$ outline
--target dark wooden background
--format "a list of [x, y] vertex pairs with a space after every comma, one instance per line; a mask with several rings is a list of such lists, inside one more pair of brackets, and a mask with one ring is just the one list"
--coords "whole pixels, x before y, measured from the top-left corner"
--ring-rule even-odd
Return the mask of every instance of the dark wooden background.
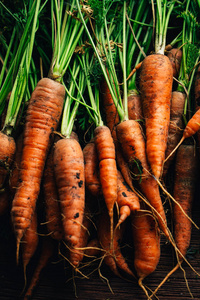
[[[38, 299], [59, 300], [66, 299], [70, 300], [78, 298], [80, 300], [92, 299], [99, 300], [108, 300], [119, 299], [123, 300], [130, 299], [147, 299], [144, 293], [135, 281], [127, 281], [113, 275], [107, 267], [102, 264], [101, 271], [102, 275], [108, 278], [112, 293], [108, 286], [108, 283], [99, 276], [98, 268], [98, 262], [80, 270], [86, 275], [93, 271], [88, 280], [76, 275], [73, 280], [73, 275], [70, 267], [65, 260], [60, 260], [56, 254], [53, 259], [43, 271], [40, 278], [38, 285], [34, 291], [32, 299], [36, 300]], [[23, 299], [20, 295], [24, 285], [23, 271], [21, 265], [17, 266], [15, 260], [15, 241], [10, 226], [9, 213], [0, 218], [0, 300], [17, 299]], [[157, 293], [157, 297], [161, 300], [176, 299], [182, 300], [193, 299], [189, 293], [185, 283], [183, 271], [179, 269], [170, 278]], [[162, 237], [161, 254], [160, 261], [156, 271], [144, 280], [145, 285], [154, 290], [159, 283], [175, 264], [174, 252], [170, 244]], [[191, 244], [187, 258], [191, 265], [200, 273], [200, 231], [193, 226]], [[200, 299], [200, 279], [184, 261], [183, 266], [185, 270], [189, 286], [193, 295], [194, 299]], [[199, 191], [197, 191], [193, 206], [193, 219], [198, 226], [200, 226], [200, 198]], [[27, 284], [29, 283], [34, 267], [37, 261], [37, 252], [27, 270]], [[129, 256], [132, 251], [130, 247], [128, 248]]]

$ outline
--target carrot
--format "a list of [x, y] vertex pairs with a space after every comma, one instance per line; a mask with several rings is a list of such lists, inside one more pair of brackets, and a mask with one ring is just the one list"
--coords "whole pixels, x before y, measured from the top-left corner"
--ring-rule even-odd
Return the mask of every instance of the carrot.
[[20, 170], [19, 183], [12, 205], [11, 213], [12, 221], [17, 242], [17, 249], [19, 249], [19, 243], [30, 223], [35, 210], [36, 202], [40, 189], [40, 185], [45, 163], [46, 157], [49, 149], [51, 133], [56, 130], [61, 115], [65, 94], [64, 86], [59, 83], [48, 78], [43, 78], [38, 83], [31, 96], [27, 111], [24, 132], [24, 140]]
[[[196, 76], [194, 82], [194, 90], [195, 106], [195, 110], [197, 111], [200, 107], [200, 67], [198, 67], [196, 74]], [[200, 132], [198, 129], [197, 133], [198, 149], [200, 149]]]
[[14, 196], [15, 193], [17, 188], [19, 176], [20, 166], [22, 154], [23, 144], [23, 133], [21, 133], [16, 140], [16, 149], [15, 154], [13, 159], [13, 163], [12, 165], [10, 174], [9, 179], [9, 185], [12, 196]]
[[[194, 145], [184, 144], [179, 147], [177, 152], [175, 166], [175, 170], [174, 187], [173, 196], [177, 202], [181, 205], [182, 208], [189, 217], [191, 217], [192, 205], [196, 184], [197, 173], [198, 167], [197, 160], [197, 156], [195, 156], [195, 150]], [[174, 203], [173, 208], [173, 214], [174, 234], [175, 242], [177, 247], [182, 255], [178, 255], [179, 260], [182, 261], [186, 254], [186, 252], [190, 244], [192, 226], [191, 222], [176, 203]]]
[[26, 268], [32, 257], [34, 255], [38, 245], [39, 239], [38, 240], [37, 225], [37, 213], [35, 212], [32, 219], [30, 226], [26, 231], [22, 239], [22, 258], [24, 270], [24, 274], [26, 270]]
[[154, 272], [159, 262], [160, 256], [160, 232], [157, 226], [153, 216], [149, 210], [144, 206], [145, 210], [138, 211], [132, 214], [132, 229], [134, 249], [134, 265], [137, 275], [139, 284], [144, 290], [147, 293], [142, 283], [143, 280], [149, 275]]
[[[184, 107], [186, 96], [184, 93], [177, 91], [173, 91], [172, 94], [171, 104], [170, 115], [170, 121], [168, 137], [167, 142], [167, 148], [165, 154], [166, 159], [180, 140], [182, 135], [183, 125], [183, 117]], [[174, 152], [173, 156], [172, 154], [167, 161], [165, 161], [162, 174], [163, 178], [164, 178], [167, 173], [169, 167], [174, 158], [175, 154]]]
[[136, 120], [141, 123], [142, 120], [144, 119], [142, 111], [142, 106], [141, 99], [140, 95], [133, 90], [134, 91], [130, 91], [128, 97], [128, 111], [129, 119], [132, 120]]
[[[63, 230], [62, 223], [61, 219], [62, 219], [59, 202], [59, 198], [56, 184], [55, 180], [54, 169], [53, 155], [54, 157], [53, 148], [52, 146], [48, 155], [44, 171], [43, 186], [44, 193], [45, 209], [45, 213], [47, 229], [53, 239], [60, 240], [63, 238]], [[58, 139], [55, 138], [55, 143]]]
[[103, 211], [101, 215], [99, 220], [98, 227], [97, 232], [98, 230], [98, 236], [99, 242], [102, 248], [102, 257], [106, 265], [108, 265], [111, 270], [116, 276], [121, 277], [120, 271], [124, 272], [132, 277], [134, 277], [134, 275], [127, 263], [121, 252], [120, 245], [120, 243], [122, 239], [125, 228], [125, 222], [121, 224], [121, 226], [115, 229], [113, 239], [113, 247], [111, 247], [110, 242], [111, 242], [109, 217], [108, 216], [107, 211]]
[[9, 173], [11, 165], [13, 161], [14, 155], [16, 150], [16, 146], [14, 138], [5, 134], [1, 131], [0, 134], [0, 189], [3, 188], [6, 178]]
[[25, 294], [24, 299], [25, 300], [26, 300], [30, 299], [33, 293], [33, 292], [37, 285], [39, 281], [39, 278], [43, 269], [45, 268], [51, 258], [53, 254], [54, 249], [54, 245], [52, 242], [51, 238], [47, 237], [45, 239], [44, 237], [42, 243], [42, 247], [38, 263], [35, 269], [29, 286]]
[[[95, 128], [94, 133], [94, 140], [96, 147], [98, 155], [99, 163], [99, 168], [100, 180], [103, 194], [105, 202], [107, 207], [111, 222], [110, 225], [111, 233], [113, 230], [113, 213], [114, 205], [117, 200], [117, 168], [115, 154], [115, 148], [113, 139], [111, 135], [110, 129], [106, 126], [102, 125]], [[111, 236], [112, 238], [112, 233]]]
[[117, 199], [117, 203], [119, 207], [119, 219], [117, 225], [118, 226], [123, 222], [124, 222], [127, 217], [132, 213], [130, 212], [134, 212], [140, 209], [140, 202], [138, 196], [134, 193], [136, 192], [132, 191], [125, 181], [119, 170], [118, 171], [118, 186]]
[[90, 192], [92, 195], [96, 196], [101, 194], [102, 193], [101, 189], [101, 185], [99, 175], [99, 169], [98, 167], [99, 163], [96, 148], [94, 141], [95, 140], [92, 140], [88, 143], [87, 143], [83, 149], [84, 160], [85, 168], [85, 181], [86, 187]]
[[149, 202], [155, 210], [155, 214], [158, 220], [160, 227], [167, 237], [169, 238], [169, 234], [166, 226], [167, 224], [166, 218], [161, 198], [160, 199], [160, 194], [158, 185], [155, 179], [150, 175], [149, 170], [149, 166], [146, 158], [145, 143], [144, 138], [141, 131], [140, 125], [136, 121], [132, 120], [128, 120], [120, 123], [117, 127], [117, 135], [120, 142], [123, 148], [123, 153], [129, 164], [130, 168], [135, 175], [136, 179], [140, 180], [139, 185], [142, 191]]
[[181, 49], [179, 48], [171, 48], [173, 49], [169, 49], [171, 50], [167, 52], [167, 56], [169, 59], [172, 65], [173, 71], [173, 77], [177, 78], [179, 74], [181, 63], [182, 58], [182, 54], [183, 54]]
[[140, 78], [140, 89], [142, 102], [143, 112], [145, 120], [146, 136], [147, 140], [146, 144], [146, 148], [147, 158], [150, 164], [153, 175], [158, 179], [160, 178], [162, 171], [167, 143], [168, 130], [169, 126], [170, 118], [170, 104], [172, 88], [173, 78], [173, 73], [171, 64], [168, 57], [164, 55], [160, 54], [153, 54], [148, 56], [144, 59], [141, 67]]
[[76, 139], [72, 138], [63, 138], [58, 141], [54, 146], [54, 164], [55, 178], [59, 196], [60, 201], [61, 213], [63, 216], [62, 221], [64, 233], [64, 239], [66, 240], [70, 247], [76, 247], [79, 241], [81, 234], [85, 203], [85, 182], [84, 165], [84, 161], [83, 152], [79, 143]]

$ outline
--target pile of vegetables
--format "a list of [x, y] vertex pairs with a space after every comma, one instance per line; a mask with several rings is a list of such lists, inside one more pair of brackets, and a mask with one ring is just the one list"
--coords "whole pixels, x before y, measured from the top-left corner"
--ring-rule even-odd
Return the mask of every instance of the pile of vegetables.
[[[16, 264], [22, 264], [26, 280], [26, 271], [38, 247], [42, 244], [40, 258], [29, 287], [25, 286], [24, 300], [31, 296], [41, 271], [55, 253], [69, 264], [73, 271], [84, 277], [84, 263], [92, 265], [93, 260], [106, 264], [116, 276], [135, 281], [142, 289], [148, 299], [152, 299], [165, 282], [185, 261], [191, 238], [192, 226], [197, 226], [192, 219], [192, 205], [197, 179], [200, 141], [199, 29], [200, 1], [171, 1], [163, 0], [149, 1], [89, 0], [85, 1], [73, 0], [25, 0], [16, 2], [14, 9], [9, 1], [0, 1], [0, 11], [2, 22], [0, 41], [0, 113], [1, 121], [0, 144], [0, 216], [9, 215], [16, 242]], [[155, 272], [161, 256], [161, 237], [173, 246], [177, 261], [175, 266], [158, 285], [155, 291], [151, 291], [143, 281], [146, 277]], [[130, 229], [133, 248], [131, 260], [127, 260], [122, 251], [120, 242]], [[171, 224], [165, 212], [167, 206], [171, 209]], [[190, 265], [199, 278], [199, 273]]]

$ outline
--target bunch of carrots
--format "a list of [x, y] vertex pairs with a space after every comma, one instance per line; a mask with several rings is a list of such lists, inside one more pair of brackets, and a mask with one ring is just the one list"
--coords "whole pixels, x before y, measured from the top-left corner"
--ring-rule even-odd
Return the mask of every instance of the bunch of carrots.
[[[15, 12], [4, 1], [0, 1], [1, 12], [17, 23], [12, 29], [4, 29], [1, 39], [0, 64], [0, 111], [1, 121], [0, 144], [0, 217], [8, 213], [16, 243], [16, 264], [22, 264], [24, 273], [24, 300], [31, 297], [42, 270], [55, 253], [70, 265], [75, 273], [88, 278], [82, 267], [96, 261], [106, 264], [116, 276], [137, 282], [146, 295], [147, 299], [152, 299], [167, 279], [180, 267], [183, 271], [182, 262], [187, 262], [196, 274], [200, 275], [185, 258], [191, 239], [192, 226], [197, 226], [192, 219], [192, 204], [197, 183], [200, 135], [199, 44], [199, 2], [190, 0], [182, 2], [161, 0], [151, 1], [126, 1], [108, 0], [104, 1], [24, 0], [24, 7]], [[177, 261], [174, 267], [159, 284], [154, 292], [142, 281], [156, 270], [161, 256], [161, 237], [173, 246]], [[131, 229], [133, 250], [131, 260], [127, 261], [121, 250], [121, 244], [126, 231]], [[40, 257], [31, 281], [27, 287], [26, 272], [35, 254], [40, 248]], [[171, 209], [171, 221], [170, 226], [165, 211], [167, 204]], [[45, 22], [47, 14], [52, 24]], [[185, 278], [188, 290], [192, 294]]]

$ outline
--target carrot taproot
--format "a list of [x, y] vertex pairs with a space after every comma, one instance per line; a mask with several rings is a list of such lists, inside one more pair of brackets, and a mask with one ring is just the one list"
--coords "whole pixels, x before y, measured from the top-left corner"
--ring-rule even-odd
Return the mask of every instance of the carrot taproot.
[[133, 91], [129, 91], [128, 98], [128, 111], [129, 119], [132, 120], [136, 120], [141, 123], [144, 119], [142, 111], [142, 106], [140, 94], [136, 93], [136, 92], [134, 89]]
[[56, 130], [61, 116], [65, 94], [65, 90], [64, 86], [57, 82], [48, 78], [44, 78], [39, 81], [32, 94], [29, 103], [27, 111], [24, 132], [24, 139], [19, 179], [19, 184], [13, 200], [11, 212], [12, 223], [16, 237], [17, 245], [17, 252], [18, 252], [20, 241], [30, 224], [35, 208], [38, 195], [40, 191], [40, 185], [46, 158], [50, 145], [52, 131]]
[[0, 189], [3, 188], [6, 178], [8, 175], [10, 171], [11, 165], [13, 161], [14, 156], [16, 149], [16, 144], [14, 138], [5, 134], [1, 131], [0, 134]]
[[133, 190], [128, 186], [119, 170], [118, 171], [118, 185], [117, 198], [117, 202], [119, 209], [119, 219], [117, 225], [118, 226], [123, 222], [124, 222], [127, 217], [132, 213], [130, 212], [134, 212], [140, 209], [140, 202], [139, 198]]
[[73, 138], [63, 138], [56, 142], [54, 146], [54, 164], [55, 178], [59, 196], [62, 218], [64, 240], [66, 240], [70, 247], [74, 247], [78, 244], [81, 233], [85, 204], [85, 181], [84, 160], [82, 148], [77, 140]]
[[33, 294], [33, 292], [37, 285], [39, 281], [41, 274], [42, 270], [46, 267], [49, 261], [53, 255], [54, 249], [54, 245], [51, 238], [49, 237], [43, 237], [41, 253], [36, 267], [33, 274], [32, 278], [24, 297], [24, 300], [27, 300], [31, 298]]
[[147, 292], [143, 285], [142, 281], [149, 275], [154, 272], [159, 262], [160, 258], [160, 231], [150, 210], [144, 205], [141, 211], [137, 211], [131, 215], [132, 219], [131, 218], [133, 240], [134, 248], [134, 266], [137, 274], [138, 280], [139, 285], [143, 288], [146, 294]]
[[141, 66], [140, 74], [139, 87], [142, 101], [142, 105], [145, 122], [146, 140], [147, 138], [146, 147], [147, 159], [148, 159], [153, 175], [158, 179], [160, 178], [162, 171], [164, 161], [167, 142], [168, 131], [170, 119], [170, 103], [172, 90], [173, 78], [173, 72], [172, 67], [170, 61], [168, 57], [162, 54], [152, 54], [145, 57]]
[[181, 63], [182, 58], [182, 54], [183, 54], [181, 49], [179, 48], [173, 48], [168, 51], [167, 52], [166, 54], [170, 61], [172, 65], [173, 71], [173, 77], [177, 78], [179, 74]]
[[164, 209], [162, 202], [158, 185], [156, 180], [150, 175], [149, 166], [147, 161], [146, 154], [145, 141], [142, 133], [141, 128], [137, 121], [133, 120], [127, 120], [117, 125], [117, 135], [120, 142], [122, 146], [124, 155], [129, 164], [130, 168], [135, 175], [135, 178], [139, 183], [141, 190], [149, 202], [155, 210], [155, 214], [158, 220], [160, 227], [167, 237], [169, 238], [169, 234], [167, 226], [167, 222]]
[[99, 175], [99, 166], [98, 168], [99, 163], [97, 154], [96, 147], [93, 139], [88, 143], [87, 143], [83, 149], [84, 160], [85, 170], [85, 184], [87, 189], [89, 190], [92, 195], [96, 196], [101, 194], [102, 193], [101, 189], [101, 185]]
[[121, 252], [120, 245], [123, 235], [125, 228], [125, 222], [122, 223], [120, 227], [118, 227], [114, 230], [113, 241], [113, 246], [111, 247], [110, 225], [109, 215], [108, 215], [107, 211], [103, 211], [98, 221], [98, 229], [97, 227], [98, 239], [100, 244], [102, 248], [102, 256], [103, 260], [105, 263], [117, 277], [122, 277], [120, 271], [122, 271], [132, 277], [135, 277], [132, 271], [128, 265], [125, 258], [124, 257]]
[[178, 91], [173, 91], [172, 94], [171, 104], [170, 113], [170, 120], [168, 136], [167, 143], [167, 148], [165, 154], [166, 159], [169, 155], [169, 158], [164, 164], [163, 169], [162, 175], [163, 179], [165, 177], [170, 166], [175, 156], [175, 152], [174, 154], [170, 156], [170, 154], [181, 139], [183, 128], [183, 115], [186, 96], [186, 94]]
[[[46, 164], [44, 169], [43, 184], [44, 197], [45, 207], [45, 215], [47, 230], [53, 239], [60, 240], [62, 240], [63, 236], [62, 217], [61, 213], [58, 193], [56, 184], [55, 180], [54, 167], [54, 163], [53, 158], [54, 160], [53, 146], [50, 150], [50, 152], [47, 157]], [[59, 139], [54, 138], [54, 142], [55, 142]]]
[[38, 225], [37, 218], [37, 213], [36, 210], [32, 218], [31, 223], [29, 227], [26, 231], [22, 239], [22, 259], [24, 271], [24, 275], [25, 274], [26, 268], [31, 259], [35, 253], [36, 250], [38, 245], [39, 240], [37, 230], [37, 223]]

